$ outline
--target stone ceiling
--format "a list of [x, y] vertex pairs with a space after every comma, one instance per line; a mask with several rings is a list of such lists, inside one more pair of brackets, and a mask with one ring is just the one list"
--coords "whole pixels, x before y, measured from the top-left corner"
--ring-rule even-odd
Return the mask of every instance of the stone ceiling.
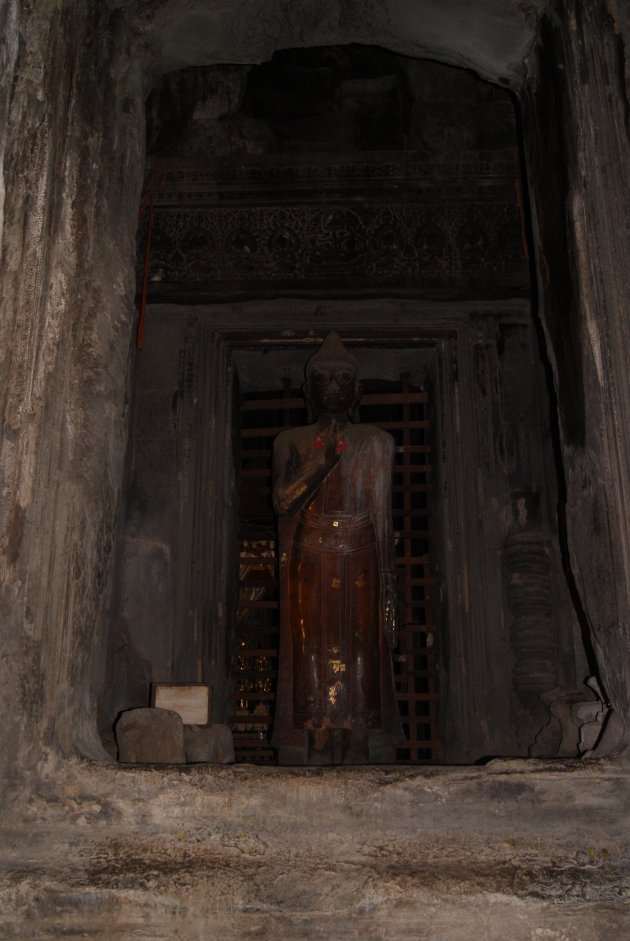
[[534, 39], [537, 19], [546, 0], [358, 0], [195, 0], [108, 0], [112, 7], [129, 6], [145, 39], [154, 72], [167, 72], [186, 67], [225, 63], [255, 63], [268, 60], [277, 49], [352, 43], [379, 45], [405, 55], [429, 58], [472, 69], [485, 78], [514, 86], [520, 84], [524, 60]]

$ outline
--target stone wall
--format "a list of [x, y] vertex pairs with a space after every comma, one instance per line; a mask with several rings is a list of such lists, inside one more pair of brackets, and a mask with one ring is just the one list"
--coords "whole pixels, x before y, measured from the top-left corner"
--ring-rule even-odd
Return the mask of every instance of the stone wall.
[[541, 311], [555, 383], [566, 492], [563, 506], [570, 571], [606, 693], [618, 716], [609, 722], [608, 747], [628, 738], [620, 720], [627, 722], [630, 710], [630, 531], [627, 520], [630, 503], [630, 390], [628, 368], [630, 291], [628, 285], [628, 220], [630, 213], [629, 99], [626, 81], [628, 26], [616, 19], [603, 0], [576, 2], [551, 2], [541, 24], [538, 45], [531, 61], [532, 74], [523, 93], [525, 135], [534, 213], [535, 242]]
[[[7, 136], [6, 132], [10, 106], [11, 92], [18, 49], [18, 3], [14, 0], [4, 4], [0, 12], [0, 171], [2, 171]], [[5, 194], [4, 175], [0, 172], [0, 243], [1, 244], [4, 215], [4, 198]]]
[[[0, 687], [3, 735], [1, 751], [8, 770], [38, 754], [43, 742], [63, 750], [100, 754], [95, 736], [94, 695], [101, 680], [115, 529], [118, 514], [126, 436], [126, 414], [134, 281], [132, 264], [143, 156], [142, 87], [124, 14], [101, 5], [80, 3], [24, 5], [19, 21], [20, 38], [9, 109], [4, 166], [5, 200], [2, 251], [3, 315], [0, 325], [0, 375], [2, 423], [0, 458], [0, 604], [4, 649]], [[5, 7], [7, 66], [12, 62], [11, 6]], [[0, 91], [0, 108], [6, 103], [6, 85]]]
[[120, 528], [114, 602], [111, 609], [107, 678], [101, 705], [100, 728], [105, 740], [112, 742], [113, 723], [120, 711], [149, 704], [150, 682], [212, 682], [214, 722], [225, 722], [230, 706], [226, 703], [232, 649], [229, 628], [233, 623], [235, 585], [227, 573], [233, 573], [238, 529], [231, 507], [235, 504], [236, 470], [232, 452], [231, 371], [229, 352], [210, 320], [194, 309], [168, 308], [161, 315], [154, 307], [149, 309], [145, 344], [136, 364], [124, 512]]

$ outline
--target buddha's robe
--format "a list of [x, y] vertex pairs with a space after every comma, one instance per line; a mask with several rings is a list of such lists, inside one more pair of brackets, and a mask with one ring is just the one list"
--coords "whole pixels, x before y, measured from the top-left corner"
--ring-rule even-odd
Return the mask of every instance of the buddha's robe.
[[[280, 583], [280, 644], [279, 673], [273, 741], [274, 747], [305, 747], [305, 731], [315, 732], [315, 741], [325, 741], [327, 729], [353, 730], [359, 722], [369, 733], [373, 758], [384, 744], [393, 746], [402, 740], [392, 672], [391, 653], [383, 630], [382, 573], [394, 571], [393, 540], [391, 521], [391, 487], [394, 443], [390, 435], [373, 425], [346, 425], [339, 441], [340, 456], [321, 483], [306, 497], [301, 510], [279, 519]], [[274, 447], [274, 501], [281, 513], [284, 493], [299, 486], [311, 449], [319, 446], [313, 426], [282, 432]]]

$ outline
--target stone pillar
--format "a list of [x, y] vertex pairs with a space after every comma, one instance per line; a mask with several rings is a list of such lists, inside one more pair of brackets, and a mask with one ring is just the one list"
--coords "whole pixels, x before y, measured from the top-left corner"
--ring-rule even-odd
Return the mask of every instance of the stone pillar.
[[[43, 744], [66, 753], [100, 754], [93, 708], [104, 657], [104, 634], [125, 453], [128, 376], [134, 309], [134, 246], [144, 153], [143, 90], [132, 37], [123, 13], [89, 0], [57, 3], [36, 2], [22, 5], [19, 48], [8, 114], [4, 164], [5, 200], [0, 279], [3, 286], [3, 311], [0, 320], [0, 616], [4, 644], [0, 682], [0, 708], [7, 737], [0, 749], [9, 767], [25, 766], [40, 755]], [[15, 52], [13, 27], [0, 30], [9, 67]], [[0, 17], [11, 24], [16, 4], [7, 4]], [[0, 121], [7, 87], [0, 84]]]
[[557, 392], [559, 430], [566, 483], [566, 533], [570, 564], [603, 686], [617, 717], [610, 723], [608, 748], [627, 736], [630, 707], [630, 425], [630, 385], [628, 377], [630, 286], [628, 279], [630, 196], [629, 106], [627, 77], [630, 25], [623, 5], [597, 0], [555, 0], [546, 7], [523, 96], [525, 138], [533, 206], [535, 244], [542, 318]]

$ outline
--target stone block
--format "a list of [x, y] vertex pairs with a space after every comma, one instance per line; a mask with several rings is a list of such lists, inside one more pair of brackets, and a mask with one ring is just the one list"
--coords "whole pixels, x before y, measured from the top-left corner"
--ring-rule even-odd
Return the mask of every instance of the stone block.
[[232, 733], [227, 725], [215, 724], [208, 726], [188, 725], [184, 727], [185, 749], [187, 762], [194, 763], [202, 762], [226, 764], [233, 763], [235, 759]]
[[115, 732], [118, 749], [118, 760], [123, 763], [151, 763], [178, 764], [187, 762], [184, 741], [184, 727], [179, 715], [174, 711], [157, 708], [138, 708], [124, 712], [116, 724]]

